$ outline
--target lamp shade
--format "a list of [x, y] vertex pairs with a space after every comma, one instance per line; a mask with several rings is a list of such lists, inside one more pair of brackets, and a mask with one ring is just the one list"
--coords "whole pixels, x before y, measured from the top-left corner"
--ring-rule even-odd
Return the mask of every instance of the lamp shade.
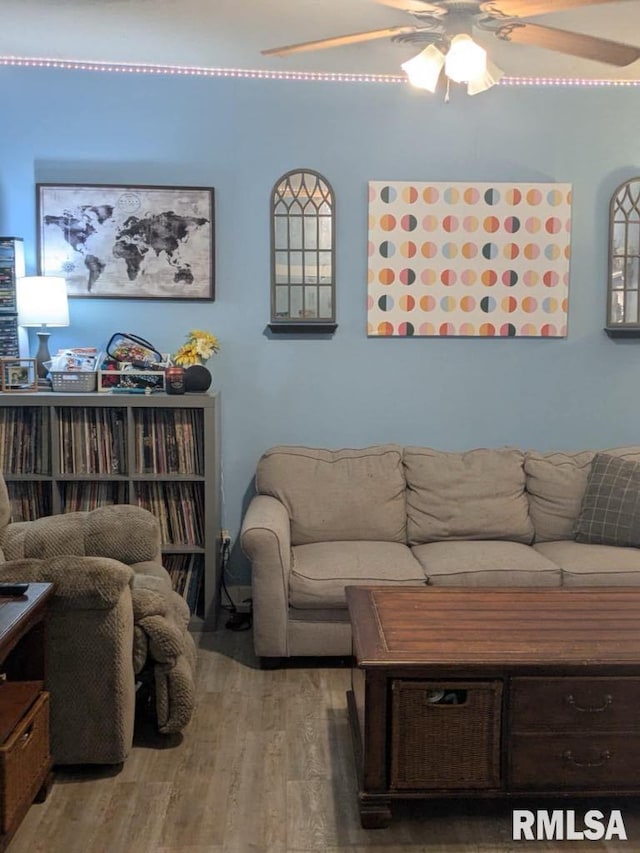
[[412, 86], [434, 92], [435, 92], [440, 74], [445, 61], [445, 55], [434, 45], [430, 45], [416, 56], [400, 65], [407, 75]]
[[446, 56], [439, 48], [432, 44], [408, 61], [404, 62], [401, 66], [413, 86], [435, 92], [443, 66], [446, 76], [451, 80], [458, 83], [466, 82], [468, 94], [474, 95], [487, 90], [498, 82], [505, 73], [488, 59], [486, 51], [472, 40], [468, 34], [460, 33], [452, 38]]
[[474, 80], [482, 76], [486, 72], [487, 57], [486, 51], [473, 41], [471, 37], [465, 34], [458, 34], [451, 41], [451, 45], [446, 57], [445, 72], [450, 79], [458, 83]]
[[504, 76], [504, 72], [490, 60], [487, 60], [486, 70], [482, 75], [469, 81], [467, 88], [468, 95], [474, 95], [485, 91], [494, 85]]
[[27, 276], [17, 279], [16, 286], [16, 294], [18, 317], [18, 324], [22, 326], [49, 326], [60, 327], [69, 325], [69, 316], [66, 283], [64, 277], [48, 276]]

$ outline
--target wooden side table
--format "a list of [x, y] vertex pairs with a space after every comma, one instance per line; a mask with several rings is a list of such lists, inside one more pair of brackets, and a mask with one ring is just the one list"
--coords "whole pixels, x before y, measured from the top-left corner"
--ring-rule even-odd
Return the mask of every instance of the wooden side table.
[[51, 780], [51, 759], [49, 741], [49, 695], [44, 689], [45, 663], [45, 620], [48, 602], [53, 592], [53, 584], [31, 582], [25, 595], [14, 597], [0, 596], [0, 851], [5, 850], [32, 803], [46, 799]]

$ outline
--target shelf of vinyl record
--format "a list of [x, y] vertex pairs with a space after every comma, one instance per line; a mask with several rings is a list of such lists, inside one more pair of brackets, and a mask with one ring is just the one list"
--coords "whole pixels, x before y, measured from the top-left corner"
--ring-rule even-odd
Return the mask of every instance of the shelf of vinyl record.
[[193, 614], [203, 616], [205, 609], [204, 577], [207, 557], [213, 548], [207, 541], [207, 480], [205, 475], [204, 410], [200, 408], [163, 407], [158, 407], [94, 406], [0, 406], [0, 448], [3, 471], [11, 502], [13, 521], [30, 520], [50, 514], [90, 510], [103, 505], [126, 503], [138, 505], [152, 512], [159, 520], [164, 564], [172, 578], [175, 589], [186, 599]]
[[[192, 408], [142, 408], [134, 411], [134, 439], [132, 448], [128, 440], [127, 409], [114, 407], [56, 406], [57, 444], [55, 448], [59, 475], [142, 476], [148, 474], [155, 479], [160, 475], [180, 476], [188, 478], [204, 476], [203, 425], [202, 410]], [[49, 440], [48, 408], [25, 406], [19, 407], [5, 407], [0, 410], [0, 444], [5, 474], [51, 474], [53, 455]]]

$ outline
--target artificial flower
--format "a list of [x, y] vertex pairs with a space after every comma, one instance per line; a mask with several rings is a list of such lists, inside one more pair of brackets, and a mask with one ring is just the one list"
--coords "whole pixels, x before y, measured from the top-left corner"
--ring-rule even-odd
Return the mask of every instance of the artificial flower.
[[173, 356], [173, 362], [180, 366], [189, 366], [203, 363], [219, 351], [220, 345], [216, 336], [208, 332], [201, 330], [191, 330], [187, 336], [187, 343], [183, 344]]

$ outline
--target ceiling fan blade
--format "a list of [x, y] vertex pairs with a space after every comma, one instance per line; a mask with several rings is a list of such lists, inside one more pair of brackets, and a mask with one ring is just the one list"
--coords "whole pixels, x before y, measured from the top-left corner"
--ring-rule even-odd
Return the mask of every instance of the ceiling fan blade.
[[633, 46], [587, 35], [529, 23], [508, 25], [498, 30], [497, 35], [507, 41], [515, 43], [531, 45], [617, 66], [626, 66], [640, 58], [640, 48]]
[[390, 7], [413, 14], [428, 14], [443, 15], [443, 8], [422, 0], [373, 0], [378, 4]]
[[516, 17], [527, 17], [546, 14], [558, 11], [558, 12], [574, 8], [584, 7], [619, 1], [620, 0], [491, 0], [482, 4], [483, 11], [497, 16]]
[[264, 56], [283, 56], [303, 52], [336, 47], [386, 38], [405, 33], [411, 33], [416, 30], [416, 26], [396, 26], [383, 29], [367, 31], [328, 38], [275, 48], [260, 51]]

